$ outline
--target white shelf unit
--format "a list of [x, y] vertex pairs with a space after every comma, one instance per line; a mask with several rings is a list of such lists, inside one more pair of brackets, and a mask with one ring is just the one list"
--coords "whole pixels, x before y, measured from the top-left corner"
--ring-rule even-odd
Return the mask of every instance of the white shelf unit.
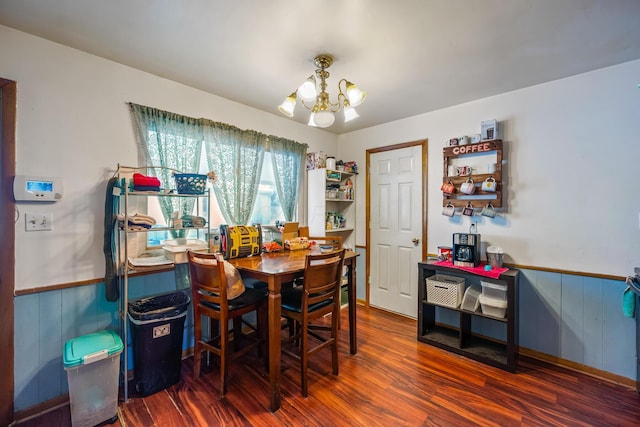
[[[355, 174], [323, 168], [308, 170], [308, 220], [309, 232], [311, 236], [321, 236], [333, 234], [340, 234], [343, 238], [345, 246], [353, 248], [355, 247], [355, 202]], [[343, 218], [342, 226], [336, 227], [337, 220], [330, 228], [328, 228], [332, 212]], [[334, 187], [337, 187], [334, 194]]]
[[[195, 231], [196, 237], [205, 239], [211, 235], [209, 210], [210, 202], [210, 193], [207, 188], [203, 194], [182, 194], [174, 193], [129, 191], [132, 172], [145, 172], [150, 168], [162, 168], [160, 167], [131, 167], [119, 165], [116, 174], [119, 179], [118, 194], [113, 194], [120, 199], [119, 206], [119, 212], [125, 216], [122, 226], [117, 221], [117, 268], [120, 286], [119, 313], [121, 328], [121, 335], [124, 345], [122, 356], [123, 399], [128, 402], [128, 371], [129, 357], [128, 353], [129, 327], [128, 315], [129, 293], [129, 275], [136, 273], [135, 269], [130, 267], [128, 261], [131, 250], [141, 245], [143, 250], [137, 249], [138, 254], [147, 249], [147, 234], [151, 232], [177, 230]], [[149, 197], [192, 198], [196, 199], [196, 212], [200, 215], [206, 211], [206, 225], [202, 227], [185, 227], [181, 228], [165, 227], [154, 227], [146, 230], [128, 229], [129, 218], [134, 211], [139, 212], [143, 209], [148, 207], [148, 201]], [[175, 268], [174, 263], [158, 266], [158, 272], [171, 268]], [[145, 267], [144, 272], [154, 272], [151, 268]]]

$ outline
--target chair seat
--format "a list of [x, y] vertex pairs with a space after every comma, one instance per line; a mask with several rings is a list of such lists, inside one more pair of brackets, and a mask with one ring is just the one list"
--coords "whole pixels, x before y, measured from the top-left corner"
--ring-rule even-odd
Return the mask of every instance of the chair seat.
[[243, 275], [242, 279], [246, 288], [263, 289], [267, 289], [269, 284], [265, 283], [267, 282], [261, 281], [252, 277], [244, 277]]
[[[302, 313], [302, 295], [304, 291], [304, 286], [297, 286], [282, 291], [281, 296], [281, 304], [282, 308], [290, 311], [295, 312]], [[310, 312], [315, 311], [324, 307], [331, 305], [331, 300], [325, 300], [318, 303], [309, 305], [308, 310]]]
[[[246, 288], [244, 292], [239, 296], [232, 300], [228, 300], [228, 307], [229, 311], [233, 311], [255, 304], [268, 296], [268, 290], [262, 289]], [[220, 309], [219, 304], [208, 302], [202, 301], [201, 304], [212, 309], [219, 311]]]

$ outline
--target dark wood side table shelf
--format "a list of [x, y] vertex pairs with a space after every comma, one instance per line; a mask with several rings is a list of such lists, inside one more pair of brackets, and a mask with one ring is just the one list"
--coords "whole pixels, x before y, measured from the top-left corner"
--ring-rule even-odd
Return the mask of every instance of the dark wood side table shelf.
[[[518, 316], [517, 312], [519, 271], [511, 269], [500, 275], [499, 279], [492, 279], [459, 269], [434, 264], [437, 261], [424, 261], [418, 263], [419, 277], [418, 333], [417, 340], [435, 346], [511, 372], [515, 372], [517, 363], [518, 349]], [[437, 273], [461, 277], [479, 279], [485, 281], [507, 285], [507, 306], [505, 318], [497, 318], [483, 314], [480, 309], [476, 312], [455, 308], [444, 307], [427, 302], [426, 279]], [[482, 318], [506, 324], [506, 337], [502, 341], [486, 338], [472, 333], [472, 324], [474, 320]], [[440, 324], [436, 323], [436, 309], [457, 312], [459, 323], [458, 327]]]

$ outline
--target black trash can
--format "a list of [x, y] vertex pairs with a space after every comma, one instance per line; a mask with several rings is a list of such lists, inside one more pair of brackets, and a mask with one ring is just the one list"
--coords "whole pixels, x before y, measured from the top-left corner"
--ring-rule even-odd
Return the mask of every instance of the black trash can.
[[128, 313], [131, 326], [134, 356], [134, 383], [136, 391], [142, 396], [146, 396], [164, 389], [178, 382], [180, 378], [182, 347], [185, 320], [190, 300], [188, 293], [184, 291], [179, 291], [146, 298], [130, 302], [128, 306]]

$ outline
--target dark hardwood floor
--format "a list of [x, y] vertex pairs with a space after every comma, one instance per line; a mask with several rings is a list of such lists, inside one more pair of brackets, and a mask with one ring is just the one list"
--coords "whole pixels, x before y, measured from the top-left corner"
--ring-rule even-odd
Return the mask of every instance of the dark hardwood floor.
[[[226, 399], [219, 399], [218, 370], [215, 365], [195, 381], [192, 376], [192, 357], [183, 360], [181, 381], [174, 386], [145, 398], [135, 397], [120, 405], [119, 419], [114, 426], [323, 426], [640, 426], [640, 396], [629, 388], [527, 358], [521, 358], [515, 375], [447, 352], [416, 341], [416, 322], [377, 310], [358, 307], [359, 353], [354, 356], [349, 355], [346, 310], [342, 314], [345, 327], [340, 332], [340, 375], [331, 376], [330, 351], [323, 351], [311, 359], [309, 398], [300, 396], [298, 367], [293, 359], [283, 357], [282, 408], [274, 414], [268, 411], [268, 387], [263, 365], [255, 356], [249, 356], [231, 365]], [[18, 424], [22, 427], [51, 426], [70, 426], [69, 406]]]

